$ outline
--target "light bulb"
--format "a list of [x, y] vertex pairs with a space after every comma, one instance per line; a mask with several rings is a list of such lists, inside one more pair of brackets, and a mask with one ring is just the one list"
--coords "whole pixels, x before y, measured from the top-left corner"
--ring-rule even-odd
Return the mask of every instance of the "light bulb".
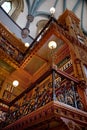
[[25, 45], [25, 47], [29, 47], [30, 45], [30, 44], [26, 42]]
[[51, 41], [48, 43], [48, 47], [51, 49], [55, 49], [57, 47], [57, 43], [55, 41]]
[[13, 82], [13, 86], [16, 87], [19, 85], [19, 81], [15, 80]]
[[50, 13], [53, 14], [55, 13], [55, 8], [53, 7], [50, 8]]

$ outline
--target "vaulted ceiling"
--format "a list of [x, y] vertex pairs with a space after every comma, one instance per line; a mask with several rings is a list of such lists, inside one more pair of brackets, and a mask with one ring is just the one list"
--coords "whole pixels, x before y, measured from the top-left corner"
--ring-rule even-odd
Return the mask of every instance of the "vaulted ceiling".
[[[30, 35], [33, 37], [36, 37], [37, 33], [37, 28], [39, 28], [38, 26], [42, 26], [43, 28], [44, 23], [43, 21], [42, 25], [39, 24], [42, 23], [38, 21], [42, 20], [40, 21], [44, 20], [48, 20], [50, 16], [51, 12], [50, 14], [50, 8], [53, 7], [55, 8], [55, 12], [54, 16], [57, 20], [59, 16], [63, 13], [66, 8], [72, 11], [76, 14], [79, 19], [80, 17], [81, 23], [81, 28], [82, 28], [84, 33], [87, 34], [87, 29], [86, 31], [87, 26], [86, 22], [87, 23], [85, 16], [87, 15], [87, 1], [85, 0], [71, 0], [73, 1], [67, 0], [53, 0], [55, 1], [46, 0], [42, 1], [44, 0], [34, 0], [36, 1], [32, 0], [34, 1], [28, 0], [26, 0], [27, 5], [26, 6], [28, 9], [28, 11], [25, 18], [25, 22], [24, 26], [22, 23], [22, 28], [26, 28], [27, 26]], [[21, 27], [19, 20], [20, 21], [18, 18], [17, 25], [18, 23]], [[22, 16], [21, 14], [21, 16], [20, 19]]]

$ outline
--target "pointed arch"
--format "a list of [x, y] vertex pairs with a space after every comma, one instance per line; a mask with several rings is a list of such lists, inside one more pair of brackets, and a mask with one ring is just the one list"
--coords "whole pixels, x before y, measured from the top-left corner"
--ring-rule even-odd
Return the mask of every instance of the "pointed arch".
[[12, 7], [12, 1], [3, 1], [5, 2], [1, 4], [1, 6], [6, 12], [6, 13], [10, 14], [9, 13]]
[[16, 21], [16, 20], [18, 17], [21, 11], [22, 12], [23, 12], [24, 6], [24, 1], [22, 0], [12, 0], [12, 8], [10, 12], [9, 13], [9, 14], [14, 21]]
[[[12, 6], [10, 11], [6, 13], [10, 14], [8, 15], [11, 16], [11, 17], [15, 22], [18, 17], [21, 11], [22, 13], [24, 9], [24, 1], [22, 0], [8, 0], [8, 2], [11, 2], [11, 6]], [[0, 5], [2, 5], [7, 1], [5, 0], [1, 0], [0, 3]], [[4, 9], [3, 6], [2, 8]]]

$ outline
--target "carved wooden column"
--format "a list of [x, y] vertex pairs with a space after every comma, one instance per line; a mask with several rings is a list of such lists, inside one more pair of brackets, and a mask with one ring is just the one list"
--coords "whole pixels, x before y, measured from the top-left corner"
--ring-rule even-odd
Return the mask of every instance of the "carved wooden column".
[[78, 49], [75, 47], [74, 46], [75, 50], [72, 49], [74, 48], [69, 48], [72, 61], [73, 69], [74, 73], [73, 71], [75, 77], [78, 79], [79, 79], [80, 82], [78, 87], [77, 90], [83, 105], [86, 111], [87, 109], [87, 99], [85, 89], [86, 91], [86, 84], [84, 75], [83, 70], [82, 66], [83, 68], [83, 64], [78, 55]]
[[84, 73], [83, 73], [81, 60], [77, 58], [76, 60], [75, 58], [75, 62], [77, 73], [76, 71], [77, 75], [77, 78], [82, 81], [84, 81]]
[[82, 81], [81, 81], [77, 89], [78, 89], [78, 93], [82, 102], [83, 105], [85, 110], [87, 111], [87, 98], [85, 90], [85, 89], [87, 89], [82, 87], [86, 86], [84, 82]]
[[80, 21], [76, 16], [75, 14], [74, 16], [74, 13], [68, 10], [67, 10], [63, 13], [64, 14], [60, 16], [58, 20], [59, 24], [63, 26], [62, 27], [66, 28], [67, 31], [70, 37], [68, 40], [70, 40], [69, 49], [72, 62], [73, 68], [73, 73], [72, 73], [80, 82], [79, 87], [78, 85], [78, 90], [80, 98], [81, 98], [82, 102], [84, 105], [85, 109], [87, 109], [87, 104], [86, 89], [86, 82], [87, 80], [85, 75], [83, 66], [86, 65], [87, 65], [87, 42], [86, 38], [87, 39], [85, 35], [83, 33], [79, 25]]
[[87, 100], [85, 91], [86, 87], [86, 84], [83, 71], [82, 67], [82, 63], [80, 59], [75, 59], [76, 72], [77, 76], [77, 77], [80, 81], [78, 88], [78, 92], [83, 104], [85, 109], [87, 110]]

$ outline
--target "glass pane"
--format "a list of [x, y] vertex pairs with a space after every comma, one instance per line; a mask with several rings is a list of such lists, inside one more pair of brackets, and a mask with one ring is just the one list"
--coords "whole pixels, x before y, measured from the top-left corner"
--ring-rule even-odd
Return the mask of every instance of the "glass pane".
[[5, 2], [1, 5], [4, 10], [5, 10], [8, 14], [11, 9], [11, 2], [9, 1], [10, 2]]

